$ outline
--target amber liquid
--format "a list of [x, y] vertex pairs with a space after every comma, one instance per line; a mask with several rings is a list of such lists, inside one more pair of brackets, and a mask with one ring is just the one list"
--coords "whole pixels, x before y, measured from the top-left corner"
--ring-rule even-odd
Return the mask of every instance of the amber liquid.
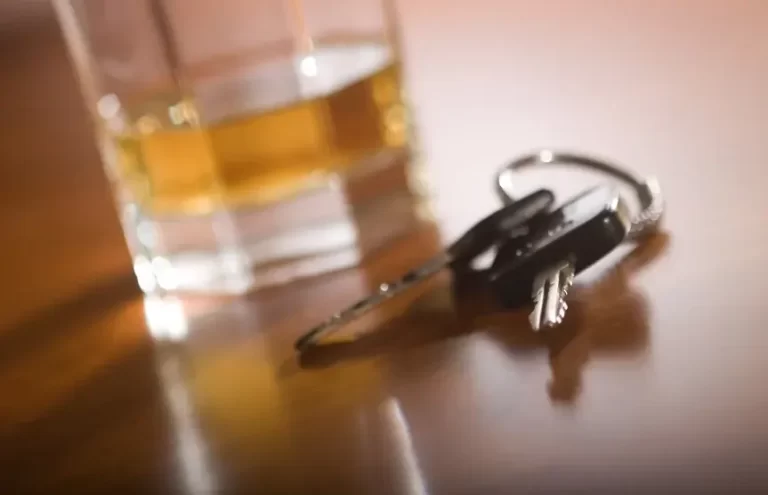
[[401, 92], [399, 66], [386, 49], [376, 44], [320, 47], [311, 54], [266, 64], [266, 68], [219, 81], [183, 97], [159, 93], [126, 105], [129, 126], [114, 136], [118, 146], [118, 174], [123, 185], [146, 211], [156, 214], [201, 214], [224, 208], [269, 204], [291, 197], [336, 173], [343, 172], [383, 151], [406, 147], [408, 128]]

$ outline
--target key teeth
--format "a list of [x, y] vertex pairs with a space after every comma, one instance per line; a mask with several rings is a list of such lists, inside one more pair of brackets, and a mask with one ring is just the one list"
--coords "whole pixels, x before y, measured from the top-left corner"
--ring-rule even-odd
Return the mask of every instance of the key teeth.
[[[535, 307], [529, 318], [532, 330], [537, 332], [542, 329], [550, 329], [559, 326], [564, 320], [568, 305], [565, 300], [573, 283], [575, 275], [575, 270], [573, 264], [568, 261], [563, 261], [541, 272], [536, 278], [534, 282], [535, 289], [532, 292], [533, 300]], [[557, 307], [553, 314], [546, 316], [543, 310], [543, 306], [546, 302], [546, 288], [548, 284], [559, 284], [559, 290], [555, 293], [558, 298]]]

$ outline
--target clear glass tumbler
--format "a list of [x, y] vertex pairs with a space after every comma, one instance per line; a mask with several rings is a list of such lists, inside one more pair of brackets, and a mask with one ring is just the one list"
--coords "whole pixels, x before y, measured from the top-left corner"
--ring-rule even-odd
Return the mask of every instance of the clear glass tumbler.
[[355, 265], [363, 256], [418, 224], [415, 206], [419, 201], [410, 179], [412, 133], [403, 93], [397, 27], [391, 0], [53, 0], [86, 100], [94, 116], [105, 169], [112, 184], [139, 284], [147, 294], [175, 291], [235, 293]]

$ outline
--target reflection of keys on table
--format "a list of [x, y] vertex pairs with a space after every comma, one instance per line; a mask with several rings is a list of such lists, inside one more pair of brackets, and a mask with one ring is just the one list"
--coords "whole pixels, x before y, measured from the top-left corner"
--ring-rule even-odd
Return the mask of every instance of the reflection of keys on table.
[[347, 324], [367, 313], [382, 303], [429, 279], [446, 267], [456, 269], [466, 265], [500, 241], [511, 236], [528, 235], [527, 225], [533, 220], [547, 213], [554, 202], [554, 196], [549, 190], [539, 190], [498, 210], [476, 224], [443, 252], [434, 257], [421, 266], [410, 271], [396, 281], [381, 284], [374, 294], [337, 313], [299, 338], [294, 346], [299, 352], [315, 345], [321, 337], [329, 335]]

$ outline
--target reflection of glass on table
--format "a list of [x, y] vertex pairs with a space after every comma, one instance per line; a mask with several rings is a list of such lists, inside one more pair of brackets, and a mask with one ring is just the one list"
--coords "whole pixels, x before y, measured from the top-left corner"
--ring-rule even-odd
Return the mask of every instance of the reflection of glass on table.
[[58, 0], [54, 1], [97, 126], [107, 172], [112, 182], [140, 286], [149, 294], [161, 290], [196, 290], [236, 292], [357, 264], [364, 254], [409, 229], [415, 222], [409, 176], [410, 125], [403, 99], [396, 29], [388, 0], [268, 0], [263, 2], [191, 0]]

